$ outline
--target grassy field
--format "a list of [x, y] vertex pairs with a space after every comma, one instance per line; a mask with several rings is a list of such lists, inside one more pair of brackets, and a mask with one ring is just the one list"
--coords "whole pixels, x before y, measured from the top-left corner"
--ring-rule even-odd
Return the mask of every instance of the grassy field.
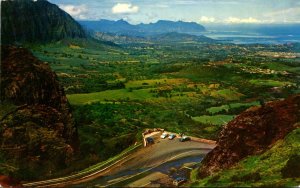
[[232, 103], [225, 105], [223, 105], [215, 107], [211, 107], [206, 110], [208, 112], [213, 115], [213, 114], [218, 113], [223, 111], [227, 111], [228, 113], [229, 109], [243, 107], [248, 107], [255, 106], [259, 105], [259, 102], [255, 101], [254, 102], [246, 103]]
[[[41, 45], [34, 45], [30, 46], [32, 53], [42, 60], [48, 62], [52, 69], [57, 73], [60, 83], [64, 88], [71, 106], [81, 142], [80, 147], [83, 156], [90, 162], [98, 162], [118, 153], [122, 149], [141, 139], [141, 133], [144, 129], [160, 127], [172, 132], [182, 132], [193, 136], [211, 139], [216, 139], [223, 126], [237, 115], [251, 106], [258, 105], [260, 100], [269, 101], [278, 98], [284, 98], [300, 90], [298, 81], [300, 62], [296, 59], [285, 59], [255, 56], [258, 49], [256, 45], [249, 45], [190, 43], [149, 43], [123, 44], [119, 46], [110, 45], [92, 40], [81, 40], [77, 39]], [[287, 51], [294, 50], [287, 46], [276, 46], [276, 50]], [[259, 50], [271, 51], [275, 46], [260, 46]], [[270, 87], [279, 87], [277, 94], [270, 92]], [[95, 144], [103, 146], [95, 148]]]
[[253, 80], [248, 81], [252, 84], [260, 86], [264, 86], [277, 87], [282, 87], [288, 85], [292, 85], [292, 83], [290, 82], [286, 82], [274, 80], [265, 80], [255, 79], [251, 79]]
[[228, 123], [230, 121], [236, 116], [232, 115], [216, 115], [212, 116], [202, 115], [204, 116], [192, 117], [192, 118], [194, 121], [199, 122], [204, 124], [219, 125], [224, 125]]
[[131, 100], [139, 100], [139, 101], [153, 98], [153, 96], [149, 93], [149, 89], [146, 89], [134, 90], [130, 92], [128, 89], [122, 89], [118, 90], [109, 90], [101, 92], [97, 92], [85, 94], [77, 94], [67, 95], [67, 97], [71, 104], [90, 104], [94, 102], [109, 101], [115, 101], [122, 100], [126, 101]]

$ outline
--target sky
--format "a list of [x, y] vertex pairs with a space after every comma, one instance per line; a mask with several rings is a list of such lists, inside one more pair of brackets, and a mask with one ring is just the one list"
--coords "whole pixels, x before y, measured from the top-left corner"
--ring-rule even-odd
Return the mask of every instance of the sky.
[[67, 12], [77, 20], [96, 20], [103, 19], [116, 20], [123, 19], [133, 24], [155, 22], [158, 20], [191, 21], [203, 24], [257, 24], [290, 23], [300, 23], [300, 0], [49, 0], [50, 2], [58, 5], [59, 7]]

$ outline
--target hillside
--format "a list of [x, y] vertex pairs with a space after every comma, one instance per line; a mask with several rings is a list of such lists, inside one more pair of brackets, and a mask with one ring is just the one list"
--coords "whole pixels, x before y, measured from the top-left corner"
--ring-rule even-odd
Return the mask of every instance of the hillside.
[[82, 26], [88, 30], [91, 30], [101, 32], [120, 34], [131, 36], [146, 36], [172, 32], [183, 33], [200, 33], [205, 31], [205, 28], [201, 25], [194, 22], [173, 21], [161, 20], [160, 20], [155, 23], [143, 24], [133, 25], [129, 23], [124, 20], [113, 21], [107, 20], [100, 20], [98, 21], [81, 21], [79, 22]]
[[28, 50], [21, 48], [2, 46], [1, 69], [1, 95], [0, 146], [0, 174], [8, 175], [19, 178], [23, 180], [27, 180], [46, 177], [70, 164], [79, 146], [77, 133], [77, 129], [74, 123], [68, 102], [63, 90], [58, 83], [56, 74], [52, 71], [48, 65], [35, 58]]
[[1, 32], [2, 44], [7, 44], [29, 42], [45, 42], [54, 41], [66, 38], [85, 38], [85, 32], [77, 22], [68, 14], [62, 10], [56, 5], [52, 4], [45, 0], [31, 1], [33, 0], [17, 0], [13, 1], [1, 1]]
[[113, 21], [102, 19], [98, 21], [79, 21], [79, 22], [85, 29], [90, 30], [103, 32], [116, 33], [122, 33], [130, 31], [132, 31], [136, 32], [137, 30], [136, 26], [132, 25], [127, 22], [123, 20]]
[[207, 42], [209, 43], [214, 42], [216, 41], [212, 39], [204, 36], [198, 36], [182, 33], [172, 32], [168, 32], [170, 33], [165, 33], [152, 36], [150, 36], [147, 38], [153, 41], [164, 42]]
[[138, 37], [130, 36], [115, 34], [99, 32], [95, 32], [93, 36], [97, 39], [103, 41], [111, 41], [117, 44], [132, 44], [137, 43], [135, 44], [141, 43], [139, 44], [145, 43], [149, 43], [147, 44], [154, 43], [163, 43], [161, 44], [168, 43], [198, 43], [196, 42], [203, 43], [212, 43], [217, 41], [204, 36], [198, 36], [182, 33], [173, 32], [158, 34], [153, 35], [145, 37]]
[[155, 23], [145, 24], [140, 24], [138, 25], [140, 33], [141, 32], [146, 32], [161, 33], [172, 32], [185, 33], [200, 32], [204, 32], [205, 30], [204, 26], [201, 25], [194, 22], [173, 21], [164, 20], [160, 20]]
[[[202, 162], [198, 175], [200, 179], [193, 185], [200, 186], [214, 186], [221, 185], [230, 186], [234, 185], [243, 186], [247, 183], [252, 182], [252, 185], [271, 185], [270, 175], [280, 183], [275, 185], [288, 185], [289, 180], [284, 180], [284, 178], [299, 178], [294, 181], [300, 183], [299, 174], [296, 170], [300, 168], [295, 165], [300, 155], [299, 146], [300, 142], [299, 137], [300, 105], [300, 95], [295, 95], [285, 100], [267, 103], [264, 107], [253, 107], [242, 113], [224, 127], [219, 137], [216, 148], [206, 156]], [[232, 180], [232, 184], [228, 183]], [[238, 182], [242, 184], [234, 184]]]

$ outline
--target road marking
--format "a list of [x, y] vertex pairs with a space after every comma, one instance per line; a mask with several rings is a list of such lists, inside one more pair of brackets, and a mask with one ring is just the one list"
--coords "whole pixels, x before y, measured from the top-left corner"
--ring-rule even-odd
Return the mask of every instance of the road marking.
[[186, 166], [182, 167], [190, 170], [192, 170], [194, 169]]

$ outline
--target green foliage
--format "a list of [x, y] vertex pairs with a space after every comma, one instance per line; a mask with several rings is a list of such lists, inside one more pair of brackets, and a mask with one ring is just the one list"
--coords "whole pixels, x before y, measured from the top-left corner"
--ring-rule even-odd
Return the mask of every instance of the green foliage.
[[282, 168], [281, 173], [283, 178], [299, 178], [300, 176], [300, 162], [299, 164], [300, 158], [300, 154], [295, 154], [291, 156], [288, 160], [285, 166]]
[[299, 167], [300, 143], [300, 130], [299, 128], [293, 131], [282, 140], [277, 141], [275, 145], [271, 149], [260, 155], [254, 156], [250, 156], [241, 161], [236, 165], [229, 169], [221, 171], [216, 174], [203, 179], [194, 181], [192, 185], [196, 187], [199, 186], [201, 187], [206, 186], [210, 187], [223, 186], [227, 187], [230, 186], [236, 186], [240, 187], [247, 186], [265, 186], [269, 187], [276, 186], [296, 186], [300, 184]]
[[210, 116], [202, 115], [204, 116], [193, 117], [192, 119], [198, 122], [205, 124], [220, 125], [224, 125], [226, 124], [234, 118], [234, 116], [232, 115], [218, 115]]
[[213, 115], [221, 113], [222, 114], [226, 113], [231, 114], [237, 114], [242, 111], [252, 106], [260, 105], [259, 104], [259, 102], [255, 101], [254, 102], [246, 103], [231, 103], [224, 105], [223, 105], [216, 107], [211, 107], [206, 110], [208, 112]]
[[27, 0], [20, 1], [9, 1], [1, 2], [1, 33], [2, 43], [7, 44], [11, 44], [19, 42], [40, 42], [40, 43], [59, 40], [64, 38], [68, 38], [85, 37], [85, 32], [81, 27], [71, 16], [67, 14], [56, 6], [52, 4], [47, 1], [37, 1], [35, 2]]
[[[170, 42], [166, 41], [157, 43], [146, 42], [122, 43], [120, 47], [93, 40], [68, 39], [42, 45], [29, 45], [34, 55], [47, 62], [57, 74], [71, 104], [76, 122], [78, 126], [81, 145], [82, 158], [86, 164], [102, 160], [119, 152], [118, 148], [122, 148], [140, 140], [142, 130], [146, 128], [163, 128], [173, 132], [182, 132], [188, 135], [212, 139], [216, 139], [224, 124], [249, 107], [259, 105], [258, 99], [262, 98], [266, 101], [277, 99], [300, 91], [296, 84], [299, 65], [296, 59], [288, 59], [257, 56], [257, 51], [293, 51], [292, 47], [267, 45], [257, 47], [256, 45], [214, 44], [194, 42]], [[252, 174], [249, 170], [236, 177], [248, 179], [247, 174]], [[279, 91], [275, 93], [270, 89], [274, 86], [279, 86]], [[210, 180], [214, 182], [223, 181], [222, 176]], [[263, 182], [265, 174], [258, 172]], [[226, 180], [231, 181], [232, 174]], [[249, 166], [258, 159], [253, 159]], [[294, 87], [287, 87], [290, 83]]]

